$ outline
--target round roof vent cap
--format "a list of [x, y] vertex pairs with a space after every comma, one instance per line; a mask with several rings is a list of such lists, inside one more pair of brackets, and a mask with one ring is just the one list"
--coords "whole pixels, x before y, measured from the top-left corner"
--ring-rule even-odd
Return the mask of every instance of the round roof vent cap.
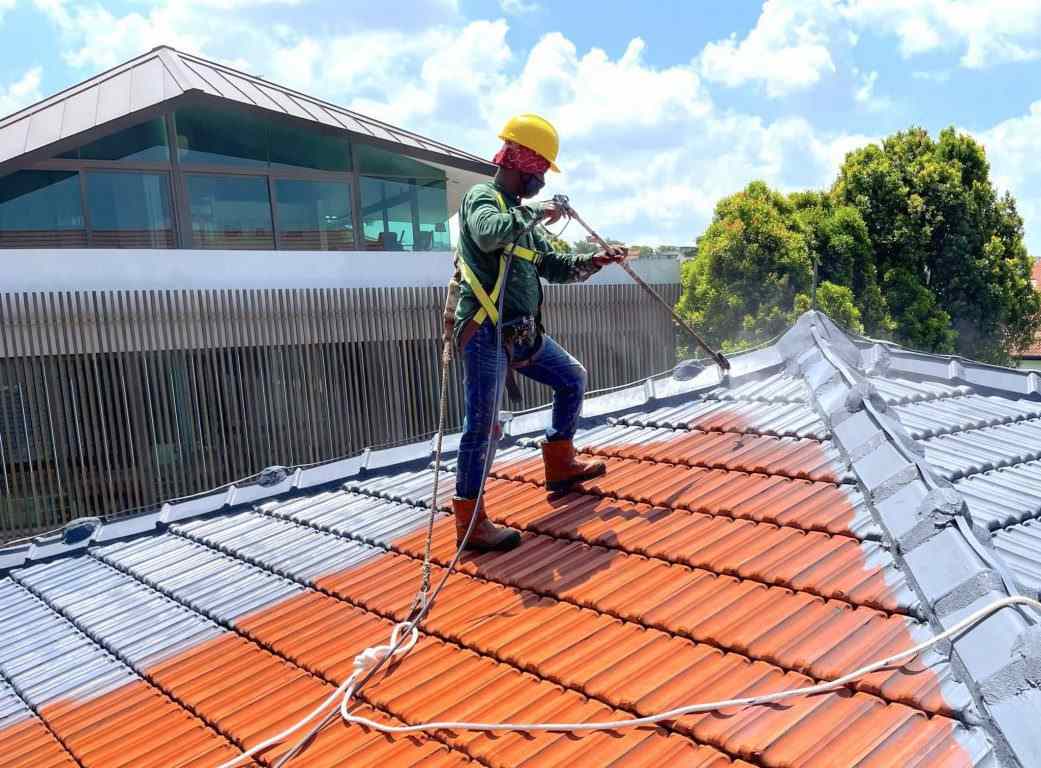
[[73, 520], [66, 524], [62, 530], [62, 539], [64, 544], [68, 545], [72, 545], [81, 543], [92, 538], [96, 531], [101, 527], [102, 523], [101, 519], [96, 517], [86, 517]]

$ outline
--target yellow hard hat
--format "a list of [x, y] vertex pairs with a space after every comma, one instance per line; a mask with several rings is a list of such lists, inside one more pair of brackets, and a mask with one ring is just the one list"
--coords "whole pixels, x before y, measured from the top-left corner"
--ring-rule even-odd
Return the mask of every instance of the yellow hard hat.
[[499, 138], [505, 141], [511, 141], [534, 151], [550, 163], [550, 170], [560, 172], [555, 163], [559, 148], [559, 137], [555, 128], [546, 120], [538, 115], [530, 114], [521, 114], [511, 118], [499, 134]]

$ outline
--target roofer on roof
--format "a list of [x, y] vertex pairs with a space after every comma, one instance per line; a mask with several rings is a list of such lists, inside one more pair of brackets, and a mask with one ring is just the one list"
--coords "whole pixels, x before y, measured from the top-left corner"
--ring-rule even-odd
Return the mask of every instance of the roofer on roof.
[[[588, 378], [583, 366], [542, 330], [541, 316], [542, 293], [540, 277], [555, 283], [581, 282], [606, 265], [625, 257], [622, 250], [583, 255], [558, 254], [552, 250], [545, 229], [533, 222], [555, 223], [565, 213], [554, 201], [524, 204], [520, 200], [533, 197], [543, 188], [545, 171], [556, 170], [559, 136], [551, 124], [537, 115], [523, 114], [509, 120], [499, 136], [505, 142], [492, 161], [500, 167], [493, 181], [477, 184], [464, 195], [459, 211], [460, 229], [456, 268], [445, 309], [445, 334], [454, 333], [464, 367], [465, 417], [456, 473], [456, 496], [453, 503], [458, 538], [461, 542], [473, 515], [479, 515], [467, 548], [483, 551], [512, 549], [520, 543], [519, 532], [492, 524], [475, 504], [481, 483], [490, 461], [488, 438], [496, 411], [497, 373], [504, 376], [512, 397], [518, 396], [511, 372], [515, 371], [553, 388], [552, 418], [542, 449], [548, 490], [561, 492], [577, 482], [604, 474], [604, 463], [578, 461], [572, 442]], [[503, 253], [518, 237], [506, 284], [502, 318], [497, 310]], [[501, 323], [503, 348], [496, 350], [496, 322]]]

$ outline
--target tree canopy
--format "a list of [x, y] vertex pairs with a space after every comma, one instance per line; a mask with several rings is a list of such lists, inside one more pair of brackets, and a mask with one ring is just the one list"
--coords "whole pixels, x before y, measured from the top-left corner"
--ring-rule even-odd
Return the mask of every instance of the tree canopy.
[[683, 265], [680, 309], [715, 343], [731, 349], [764, 340], [782, 331], [813, 303], [815, 266], [817, 307], [852, 330], [892, 339], [920, 350], [958, 353], [981, 360], [1008, 363], [1012, 352], [1029, 344], [1041, 322], [1041, 299], [1030, 283], [1031, 260], [1024, 245], [1022, 221], [1010, 194], [999, 196], [991, 183], [984, 148], [969, 136], [946, 128], [935, 142], [924, 129], [914, 128], [848, 153], [831, 190], [780, 194], [759, 181], [718, 202], [712, 221], [697, 242], [697, 255]]

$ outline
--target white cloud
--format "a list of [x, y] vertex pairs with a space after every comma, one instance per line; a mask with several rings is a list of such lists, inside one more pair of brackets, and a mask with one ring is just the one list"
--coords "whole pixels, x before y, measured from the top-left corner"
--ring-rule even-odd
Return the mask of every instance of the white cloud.
[[927, 0], [849, 0], [841, 12], [849, 21], [862, 27], [897, 36], [903, 57], [909, 58], [918, 54], [940, 50], [961, 49], [961, 65], [980, 69], [1000, 62], [1033, 59], [1041, 55], [1041, 4], [1033, 0]]
[[857, 79], [857, 83], [854, 93], [854, 100], [864, 108], [872, 112], [878, 112], [889, 108], [893, 105], [890, 99], [876, 93], [875, 89], [878, 79], [878, 72], [874, 70], [867, 72], [862, 72], [854, 66], [853, 73]]
[[[324, 40], [334, 36], [336, 28], [356, 29], [355, 40], [370, 36], [373, 31], [391, 30], [403, 37], [422, 36], [431, 25], [453, 21], [458, 18], [458, 0], [400, 0], [392, 17], [387, 15], [385, 7], [374, 3], [353, 3], [347, 8], [337, 0], [153, 0], [131, 5], [132, 11], [121, 16], [96, 0], [32, 0], [37, 8], [53, 21], [62, 34], [63, 58], [72, 66], [88, 71], [106, 68], [140, 54], [161, 43], [231, 64], [252, 61], [251, 72], [269, 72], [273, 62], [262, 52], [285, 47], [288, 41], [301, 40], [300, 30], [316, 30]], [[384, 58], [395, 56], [394, 50], [382, 52]], [[292, 60], [283, 56], [279, 66], [285, 66]], [[306, 58], [306, 49], [297, 53]]]
[[1033, 256], [1041, 256], [1041, 99], [1031, 104], [1027, 114], [1003, 121], [976, 136], [985, 147], [991, 167], [991, 178], [998, 190], [1008, 190], [1015, 196], [1020, 213], [1024, 217], [1027, 245]]
[[0, 116], [5, 116], [42, 99], [40, 91], [40, 86], [42, 71], [38, 66], [29, 69], [17, 80], [7, 85], [0, 84]]
[[0, 20], [1, 22], [6, 12], [10, 11], [14, 8], [16, 4], [16, 0], [0, 0]]
[[503, 12], [510, 15], [520, 15], [534, 12], [539, 9], [538, 3], [531, 0], [500, 0], [500, 6]]
[[821, 136], [802, 118], [765, 122], [760, 117], [719, 110], [704, 86], [695, 64], [660, 68], [646, 62], [644, 41], [636, 37], [617, 58], [597, 48], [581, 51], [562, 33], [548, 33], [520, 60], [510, 48], [508, 25], [501, 20], [430, 29], [419, 37], [388, 32], [322, 40], [308, 38], [291, 41], [271, 58], [291, 62], [280, 75], [291, 86], [307, 81], [315, 93], [362, 112], [489, 157], [498, 148], [497, 130], [514, 111], [534, 111], [552, 121], [561, 133], [560, 175], [550, 174], [547, 194], [566, 191], [587, 218], [610, 235], [648, 243], [690, 243], [704, 229], [719, 198], [760, 177], [785, 190], [830, 184], [845, 152], [869, 140], [859, 135]]
[[836, 71], [836, 61], [856, 47], [863, 32], [897, 38], [901, 55], [908, 59], [926, 53], [959, 52], [962, 67], [982, 68], [1003, 62], [1029, 60], [1041, 57], [1041, 1], [1025, 0], [766, 0], [754, 27], [743, 38], [736, 35], [706, 45], [699, 57], [701, 74], [709, 80], [733, 87], [750, 83], [762, 83], [768, 96], [778, 97], [813, 86], [825, 76]]
[[764, 83], [768, 96], [775, 97], [816, 84], [824, 74], [836, 71], [829, 47], [828, 18], [833, 4], [831, 0], [766, 0], [756, 25], [740, 42], [735, 36], [708, 44], [700, 55], [700, 71], [706, 79], [730, 86], [736, 86], [750, 81]]
[[855, 100], [860, 103], [867, 104], [871, 102], [874, 98], [874, 88], [878, 78], [878, 73], [874, 70], [868, 73], [863, 73], [860, 77], [860, 81], [859, 86], [855, 92]]
[[914, 79], [938, 83], [942, 83], [947, 82], [950, 78], [950, 72], [943, 70], [937, 71], [916, 71], [912, 72], [912, 76]]

